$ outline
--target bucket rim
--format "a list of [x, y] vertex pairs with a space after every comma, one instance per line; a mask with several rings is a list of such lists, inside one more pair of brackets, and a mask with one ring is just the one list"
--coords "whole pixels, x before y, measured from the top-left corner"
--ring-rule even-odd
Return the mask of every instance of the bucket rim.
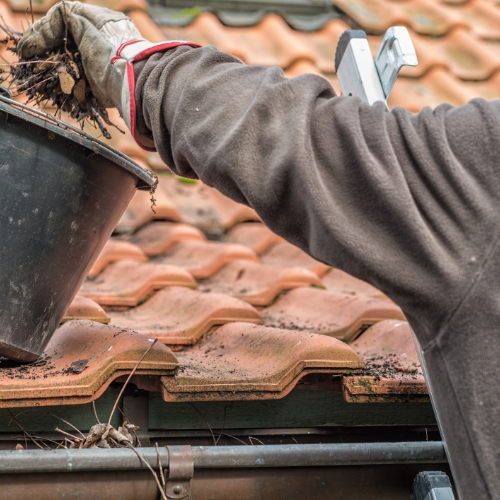
[[149, 190], [154, 191], [158, 182], [158, 178], [156, 174], [149, 170], [139, 165], [126, 155], [118, 150], [94, 137], [86, 132], [77, 128], [54, 117], [45, 112], [10, 99], [0, 94], [0, 110], [41, 127], [55, 133], [60, 136], [73, 141], [100, 155], [116, 164], [137, 177], [138, 181], [136, 187], [139, 190]]

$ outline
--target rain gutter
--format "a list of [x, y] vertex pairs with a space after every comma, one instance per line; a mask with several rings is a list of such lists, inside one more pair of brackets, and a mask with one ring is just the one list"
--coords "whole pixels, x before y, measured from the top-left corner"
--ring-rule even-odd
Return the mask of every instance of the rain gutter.
[[[371, 465], [447, 463], [443, 442], [399, 442], [397, 443], [354, 443], [274, 445], [239, 446], [191, 446], [194, 469], [264, 468], [269, 467], [303, 467], [361, 465]], [[133, 450], [125, 448], [95, 449], [17, 450], [0, 451], [0, 474], [45, 473], [122, 470], [140, 470], [146, 468]], [[136, 449], [150, 466], [157, 469], [159, 456], [163, 467], [170, 462], [167, 448], [159, 448], [148, 447]]]

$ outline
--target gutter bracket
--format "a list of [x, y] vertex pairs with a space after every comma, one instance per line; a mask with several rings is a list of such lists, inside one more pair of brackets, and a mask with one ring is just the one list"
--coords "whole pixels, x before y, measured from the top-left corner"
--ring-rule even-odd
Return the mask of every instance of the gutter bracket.
[[165, 446], [168, 450], [168, 477], [166, 481], [165, 490], [166, 495], [169, 500], [191, 500], [191, 495], [192, 483], [194, 472], [194, 462], [193, 458], [192, 447], [188, 445], [177, 445], [173, 446]]

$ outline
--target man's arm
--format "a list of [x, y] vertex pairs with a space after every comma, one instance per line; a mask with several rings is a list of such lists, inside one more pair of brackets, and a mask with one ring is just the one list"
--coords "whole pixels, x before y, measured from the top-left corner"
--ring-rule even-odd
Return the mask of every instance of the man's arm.
[[267, 226], [318, 259], [338, 267], [377, 286], [402, 306], [406, 314], [432, 333], [460, 301], [494, 237], [491, 229], [499, 220], [496, 207], [498, 187], [497, 156], [500, 152], [499, 105], [478, 101], [458, 109], [447, 105], [415, 115], [401, 109], [390, 112], [381, 104], [369, 106], [354, 98], [336, 96], [329, 82], [319, 76], [305, 75], [292, 79], [285, 78], [280, 68], [250, 67], [212, 47], [197, 49], [181, 47], [135, 64], [138, 130], [150, 136], [163, 159], [178, 175], [197, 177], [235, 200], [252, 206]]

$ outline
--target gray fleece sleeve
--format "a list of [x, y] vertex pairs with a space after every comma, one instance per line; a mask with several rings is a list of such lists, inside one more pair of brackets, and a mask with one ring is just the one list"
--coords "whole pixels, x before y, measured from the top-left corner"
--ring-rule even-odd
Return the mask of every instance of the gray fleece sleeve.
[[177, 174], [199, 178], [235, 200], [252, 206], [271, 229], [314, 256], [378, 287], [402, 307], [423, 348], [425, 362], [445, 436], [461, 498], [496, 499], [500, 490], [500, 383], [485, 383], [485, 373], [494, 381], [500, 376], [500, 343], [498, 333], [500, 310], [500, 199], [499, 179], [500, 139], [500, 103], [475, 100], [458, 109], [446, 104], [414, 115], [401, 108], [388, 111], [381, 103], [370, 107], [353, 97], [337, 97], [327, 80], [310, 74], [288, 79], [279, 68], [250, 67], [212, 47], [196, 49], [181, 47], [136, 64], [138, 116], [138, 130], [155, 144], [162, 158]]
[[[337, 96], [328, 81], [316, 75], [304, 75], [291, 79], [285, 78], [281, 69], [245, 65], [233, 57], [212, 47], [196, 49], [182, 47], [153, 57], [146, 62], [136, 65], [138, 118], [139, 131], [150, 136], [162, 158], [179, 175], [199, 178], [235, 200], [252, 206], [266, 225], [319, 260], [340, 268], [373, 284], [394, 299], [408, 315], [432, 329], [429, 320], [440, 321], [461, 299], [465, 280], [458, 284], [456, 276], [474, 268], [469, 259], [481, 260], [474, 236], [480, 237], [482, 249], [488, 237], [483, 230], [488, 204], [478, 204], [475, 212], [468, 211], [467, 201], [498, 184], [498, 176], [488, 177], [500, 151], [484, 147], [488, 143], [499, 142], [496, 110], [481, 101], [459, 109], [444, 105], [433, 112], [428, 108], [416, 116], [400, 108], [390, 112], [381, 104], [369, 106], [354, 98]], [[436, 306], [436, 294], [448, 297], [446, 307]], [[475, 186], [463, 182], [471, 175], [478, 177]], [[464, 242], [463, 231], [465, 224], [472, 233]], [[463, 159], [467, 159], [470, 173], [464, 171]], [[487, 114], [491, 123], [482, 119]]]

